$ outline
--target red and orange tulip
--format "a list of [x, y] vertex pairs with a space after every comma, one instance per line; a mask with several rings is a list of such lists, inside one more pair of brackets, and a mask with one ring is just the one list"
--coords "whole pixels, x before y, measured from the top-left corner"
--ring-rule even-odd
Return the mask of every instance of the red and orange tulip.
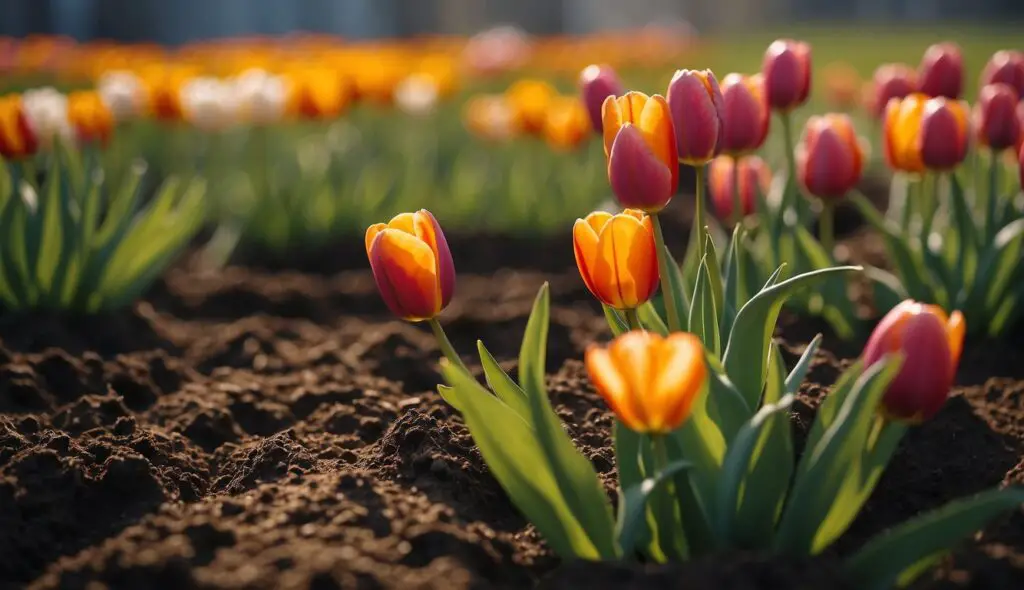
[[422, 209], [416, 212], [399, 214], [386, 224], [380, 223], [370, 226], [366, 231], [365, 242], [369, 260], [378, 289], [387, 306], [395, 315], [410, 321], [420, 321], [434, 318], [446, 307], [454, 293], [455, 269], [449, 249], [440, 225], [429, 211]]
[[38, 148], [38, 142], [34, 133], [28, 124], [22, 104], [21, 96], [16, 94], [0, 96], [0, 156], [9, 160], [13, 160], [25, 158], [34, 154]]
[[966, 156], [969, 140], [969, 115], [966, 103], [941, 97], [930, 98], [920, 93], [913, 93], [902, 99], [892, 99], [886, 107], [884, 123], [884, 151], [889, 166], [895, 170], [912, 173], [919, 173], [925, 170], [949, 170], [960, 164]]
[[937, 413], [947, 398], [957, 370], [966, 328], [965, 320], [959, 311], [954, 311], [949, 317], [940, 307], [907, 300], [892, 309], [875, 328], [864, 350], [865, 369], [878, 362], [888, 354], [899, 352], [903, 354], [903, 362], [897, 375], [884, 394], [882, 411], [889, 418], [913, 422], [929, 419]]
[[793, 40], [784, 39], [775, 41], [767, 48], [761, 69], [765, 79], [765, 90], [768, 103], [772, 109], [784, 112], [788, 112], [804, 104], [809, 96], [811, 84], [811, 49], [808, 44]]
[[505, 96], [511, 108], [516, 126], [523, 133], [537, 135], [542, 133], [550, 104], [557, 95], [556, 91], [549, 83], [539, 80], [525, 79], [516, 82], [506, 90]]
[[581, 72], [579, 80], [579, 87], [582, 100], [586, 107], [594, 132], [603, 133], [603, 126], [602, 111], [605, 100], [609, 97], [618, 97], [625, 93], [622, 83], [614, 69], [606, 65], [590, 65]]
[[341, 115], [353, 95], [353, 90], [346, 78], [328, 68], [296, 70], [288, 73], [289, 88], [288, 111], [293, 114], [308, 119], [333, 119]]
[[983, 71], [981, 78], [981, 86], [997, 83], [1002, 83], [1014, 88], [1018, 95], [1024, 97], [1024, 52], [1007, 50], [1002, 50], [995, 53], [990, 59]]
[[947, 42], [932, 45], [926, 50], [919, 68], [919, 91], [931, 97], [944, 97], [954, 99], [960, 98], [963, 93], [963, 79], [964, 75], [963, 60], [960, 48], [954, 43]]
[[617, 309], [633, 309], [649, 300], [657, 289], [659, 278], [654, 233], [651, 219], [641, 211], [627, 208], [623, 213], [615, 215], [605, 212], [593, 212], [584, 219], [577, 219], [573, 229], [574, 254], [579, 271], [588, 289], [601, 302]]
[[607, 97], [602, 109], [604, 149], [607, 156], [609, 181], [620, 203], [625, 207], [640, 209], [654, 214], [668, 204], [678, 187], [678, 169], [675, 132], [667, 101], [659, 95], [651, 97], [639, 92], [629, 92], [620, 98]]
[[797, 147], [796, 156], [798, 177], [807, 191], [816, 197], [833, 199], [842, 197], [857, 184], [861, 176], [865, 159], [862, 147], [849, 117], [845, 115], [832, 113], [821, 116], [813, 116], [807, 122], [802, 143]]
[[570, 150], [580, 146], [591, 134], [591, 122], [585, 106], [576, 96], [562, 96], [552, 101], [544, 124], [544, 137], [551, 146], [560, 150]]
[[666, 337], [644, 331], [632, 331], [618, 337], [606, 348], [592, 346], [585, 352], [585, 364], [592, 383], [619, 419], [630, 429], [640, 433], [665, 434], [678, 428], [688, 417], [694, 402], [705, 387], [707, 372], [702, 342], [691, 333], [674, 333]]
[[866, 99], [866, 108], [875, 118], [881, 118], [890, 100], [894, 98], [901, 99], [917, 91], [917, 75], [915, 70], [907, 64], [895, 63], [882, 65], [875, 71], [870, 91]]
[[[771, 184], [771, 172], [764, 160], [757, 156], [746, 156], [739, 159], [723, 155], [712, 160], [709, 170], [708, 188], [712, 203], [720, 219], [732, 221], [734, 214], [734, 179], [738, 180], [739, 196], [742, 217], [753, 214], [756, 208], [757, 193], [766, 194]], [[737, 165], [738, 170], [733, 173]]]
[[721, 90], [712, 71], [677, 70], [670, 83], [667, 94], [667, 99], [675, 129], [678, 159], [682, 163], [693, 166], [702, 166], [720, 153], [725, 129], [724, 118], [724, 103]]
[[997, 83], [987, 85], [981, 89], [974, 113], [974, 123], [979, 143], [997, 152], [1016, 146], [1022, 132], [1020, 122], [1017, 116], [1017, 108], [1019, 97], [1014, 89], [1007, 84]]
[[463, 121], [466, 128], [476, 136], [486, 140], [499, 141], [510, 139], [516, 132], [513, 110], [505, 95], [477, 95], [468, 100], [463, 110]]
[[759, 149], [763, 144], [768, 134], [770, 114], [764, 93], [763, 75], [746, 76], [736, 73], [731, 73], [724, 78], [721, 87], [723, 102], [723, 130], [720, 152], [733, 156], [740, 156]]
[[112, 113], [97, 91], [75, 91], [68, 94], [68, 118], [75, 131], [78, 142], [96, 142], [105, 144], [109, 139], [114, 127], [114, 118]]

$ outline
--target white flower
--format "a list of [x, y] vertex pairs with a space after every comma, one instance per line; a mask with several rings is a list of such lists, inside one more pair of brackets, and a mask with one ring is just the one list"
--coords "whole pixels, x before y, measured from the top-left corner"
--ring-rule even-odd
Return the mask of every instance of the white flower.
[[22, 102], [27, 124], [43, 148], [50, 148], [57, 137], [69, 144], [74, 141], [74, 132], [68, 117], [68, 101], [66, 96], [52, 87], [45, 87], [39, 89], [29, 90], [22, 94]]
[[419, 116], [428, 114], [433, 111], [438, 99], [438, 86], [432, 77], [422, 74], [414, 74], [405, 78], [395, 89], [394, 96], [396, 103], [400, 109], [409, 114]]
[[210, 77], [200, 77], [191, 80], [182, 87], [181, 92], [182, 107], [187, 120], [199, 129], [209, 132], [222, 130], [236, 123], [238, 119], [239, 108], [237, 92], [233, 84]]
[[263, 125], [277, 122], [283, 117], [286, 105], [288, 93], [288, 88], [284, 79], [260, 69], [250, 69], [238, 76], [234, 82], [242, 117], [252, 124]]
[[129, 71], [117, 70], [104, 73], [97, 82], [97, 90], [103, 101], [110, 110], [116, 121], [122, 122], [136, 118], [143, 110], [145, 90], [141, 80], [133, 73]]

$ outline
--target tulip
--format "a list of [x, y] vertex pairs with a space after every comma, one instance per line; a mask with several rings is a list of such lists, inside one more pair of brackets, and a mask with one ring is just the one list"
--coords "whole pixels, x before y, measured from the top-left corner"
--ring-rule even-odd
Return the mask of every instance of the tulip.
[[858, 183], [862, 172], [864, 160], [864, 153], [849, 117], [842, 114], [828, 114], [821, 116], [813, 116], [807, 122], [803, 140], [797, 149], [798, 178], [810, 194], [823, 199], [832, 199], [842, 197]]
[[650, 97], [640, 92], [630, 92], [620, 98], [607, 97], [602, 109], [604, 150], [608, 158], [608, 172], [610, 184], [620, 203], [625, 207], [640, 209], [648, 213], [656, 213], [667, 205], [678, 188], [678, 170], [675, 134], [667, 100], [657, 95]]
[[603, 118], [602, 111], [605, 100], [609, 97], [619, 97], [625, 92], [621, 81], [613, 68], [606, 65], [590, 65], [581, 72], [579, 80], [579, 87], [581, 98], [585, 105], [593, 130], [598, 133], [603, 133]]
[[386, 224], [380, 223], [370, 226], [366, 232], [365, 243], [372, 271], [380, 293], [389, 309], [397, 316], [410, 321], [433, 320], [448, 304], [454, 292], [455, 269], [445, 237], [436, 219], [424, 208], [414, 213], [399, 214]]
[[861, 81], [858, 72], [845, 62], [835, 62], [827, 65], [823, 73], [826, 101], [832, 108], [847, 110], [856, 104], [858, 98], [858, 91], [861, 85]]
[[[719, 217], [726, 220], [732, 219], [735, 225], [744, 217], [753, 214], [755, 210], [758, 191], [763, 194], [768, 191], [771, 180], [771, 172], [765, 162], [758, 156], [748, 156], [736, 159], [725, 155], [714, 158], [709, 167], [709, 189], [711, 200]], [[741, 205], [738, 212], [735, 206], [737, 201]]]
[[125, 121], [134, 119], [140, 114], [144, 107], [145, 101], [145, 89], [141, 80], [132, 71], [106, 71], [97, 82], [97, 89], [106, 105], [112, 113], [116, 121]]
[[514, 136], [516, 130], [513, 110], [506, 97], [502, 95], [479, 95], [469, 99], [464, 107], [463, 116], [464, 124], [468, 130], [478, 137], [492, 141], [504, 141]]
[[68, 97], [50, 86], [38, 89], [26, 91], [22, 96], [22, 107], [26, 121], [40, 147], [50, 149], [57, 140], [70, 144], [74, 139], [74, 131], [68, 117]]
[[953, 99], [961, 98], [963, 91], [963, 61], [960, 48], [957, 44], [947, 42], [933, 45], [926, 50], [919, 68], [919, 91], [929, 96], [936, 97], [941, 96]]
[[191, 80], [182, 87], [180, 100], [183, 116], [196, 128], [205, 132], [213, 132], [222, 131], [238, 121], [240, 108], [238, 95], [233, 84], [210, 77], [199, 77]]
[[666, 434], [678, 428], [688, 417], [694, 402], [705, 386], [707, 375], [703, 346], [697, 337], [689, 333], [678, 332], [666, 337], [644, 331], [632, 331], [618, 337], [606, 348], [593, 345], [585, 352], [585, 366], [594, 386], [621, 422], [633, 431], [655, 435]]
[[247, 69], [234, 80], [240, 118], [254, 125], [263, 126], [275, 123], [281, 120], [287, 107], [288, 89], [286, 82], [282, 77], [271, 74], [261, 69]]
[[1021, 133], [1021, 125], [1016, 113], [1018, 98], [1016, 91], [1006, 84], [997, 83], [988, 85], [982, 88], [974, 111], [974, 122], [980, 143], [997, 152], [1016, 146]]
[[545, 120], [550, 103], [558, 94], [551, 85], [544, 81], [527, 79], [516, 82], [505, 93], [513, 112], [516, 125], [522, 133], [537, 134], [542, 133]]
[[769, 124], [769, 112], [764, 93], [763, 78], [760, 74], [748, 77], [733, 72], [724, 78], [721, 87], [723, 102], [722, 118], [723, 128], [721, 152], [736, 157], [744, 155], [760, 148], [767, 137]]
[[933, 417], [943, 405], [953, 384], [961, 352], [966, 326], [963, 316], [958, 310], [949, 316], [939, 307], [906, 300], [891, 310], [876, 327], [868, 341], [863, 354], [865, 368], [872, 366], [888, 354], [900, 352], [904, 357], [899, 371], [884, 394], [881, 411], [890, 419], [912, 422], [919, 422]]
[[579, 271], [589, 291], [604, 304], [622, 310], [632, 310], [650, 299], [657, 288], [659, 279], [654, 233], [651, 218], [636, 209], [626, 209], [623, 213], [615, 215], [605, 212], [593, 212], [584, 219], [578, 219], [573, 228], [574, 253]]
[[75, 131], [77, 138], [81, 143], [94, 142], [105, 144], [109, 139], [114, 126], [114, 115], [106, 105], [99, 93], [95, 91], [77, 91], [68, 94], [68, 118]]
[[591, 123], [585, 105], [576, 97], [560, 97], [552, 102], [545, 122], [544, 135], [549, 144], [558, 150], [570, 150], [576, 148], [589, 136], [591, 129]]
[[783, 112], [788, 112], [804, 104], [809, 97], [811, 82], [811, 50], [809, 44], [791, 40], [776, 40], [768, 48], [764, 57], [762, 71], [765, 78], [765, 90], [769, 106], [773, 109]]
[[1009, 85], [1017, 92], [1018, 96], [1024, 97], [1024, 53], [1018, 51], [1002, 50], [995, 53], [990, 59], [983, 71], [981, 78], [981, 85], [985, 86], [990, 84], [1001, 83]]
[[966, 156], [969, 136], [968, 107], [965, 102], [942, 97], [930, 98], [921, 93], [913, 93], [902, 99], [891, 99], [885, 111], [884, 126], [884, 141], [885, 155], [889, 166], [895, 170], [917, 174], [925, 170], [944, 171], [954, 168], [962, 162]]
[[289, 88], [288, 111], [307, 119], [326, 120], [337, 118], [344, 110], [351, 98], [352, 92], [346, 79], [332, 70], [322, 68], [292, 71], [287, 77]]
[[723, 121], [724, 100], [715, 76], [711, 71], [677, 70], [668, 87], [667, 99], [675, 132], [678, 158], [682, 163], [693, 166], [702, 166], [707, 163], [720, 152], [725, 128]]
[[442, 88], [433, 76], [421, 73], [411, 75], [404, 79], [396, 88], [394, 94], [395, 103], [405, 113], [415, 116], [426, 116], [433, 112], [442, 92]]
[[870, 95], [866, 106], [871, 114], [876, 118], [881, 118], [890, 100], [894, 98], [901, 99], [917, 91], [917, 72], [908, 65], [899, 63], [882, 64], [875, 72]]
[[0, 96], [0, 156], [8, 160], [17, 160], [32, 156], [38, 147], [36, 136], [28, 124], [23, 107], [21, 95], [15, 95]]

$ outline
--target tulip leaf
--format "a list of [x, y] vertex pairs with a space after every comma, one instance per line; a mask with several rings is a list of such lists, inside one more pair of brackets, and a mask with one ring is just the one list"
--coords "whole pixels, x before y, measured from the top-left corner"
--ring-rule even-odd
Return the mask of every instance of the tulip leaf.
[[646, 329], [667, 337], [669, 333], [668, 327], [657, 311], [652, 303], [648, 301], [638, 307], [637, 312], [642, 325]]
[[[643, 455], [650, 442], [647, 437], [630, 429], [616, 418], [613, 428], [613, 440], [618, 477], [618, 492], [620, 496], [617, 529], [624, 522], [627, 505], [623, 500], [625, 492], [640, 485], [645, 480]], [[652, 543], [655, 523], [651, 522], [653, 516], [648, 513], [648, 518], [637, 526], [635, 533], [635, 541], [627, 548], [622, 542], [620, 533], [616, 533], [624, 558], [630, 558], [637, 545], [642, 545], [643, 553], [657, 560], [663, 560], [664, 556], [656, 545]]]
[[958, 281], [951, 294], [954, 298], [963, 286], [973, 284], [978, 262], [978, 253], [981, 243], [976, 228], [977, 223], [975, 219], [973, 210], [967, 201], [962, 184], [956, 174], [950, 174], [950, 200], [952, 204], [951, 217], [956, 229], [955, 233], [959, 250], [955, 266], [959, 268]]
[[497, 362], [484, 345], [482, 341], [478, 340], [477, 345], [479, 355], [487, 383], [494, 394], [513, 410], [517, 414], [529, 423], [531, 416], [525, 393], [500, 367]]
[[747, 283], [748, 267], [753, 262], [747, 258], [747, 249], [745, 243], [747, 233], [742, 230], [742, 225], [737, 225], [727, 251], [725, 266], [725, 280], [723, 321], [721, 327], [723, 333], [728, 333], [735, 319], [736, 314], [749, 298], [749, 289]]
[[[863, 362], [859, 359], [839, 376], [828, 393], [820, 403], [817, 410], [815, 419], [807, 436], [804, 449], [812, 449], [816, 447], [824, 435], [833, 425], [840, 410], [853, 390], [858, 377], [864, 372]], [[810, 461], [801, 460], [798, 470], [798, 476], [802, 475], [805, 470], [810, 467]], [[808, 456], [806, 451], [804, 457]]]
[[1024, 501], [1024, 491], [1019, 486], [1002, 489], [985, 491], [970, 498], [953, 501], [937, 509], [916, 517], [878, 535], [847, 560], [844, 567], [854, 587], [870, 590], [884, 590], [895, 586], [904, 587], [908, 585], [940, 556], [967, 536], [983, 527], [1001, 514], [1019, 507]]
[[711, 293], [714, 297], [715, 325], [717, 333], [721, 315], [724, 310], [724, 303], [723, 282], [721, 274], [720, 263], [712, 236], [709, 230], [706, 235], [705, 246], [705, 258], [702, 262], [706, 265]]
[[931, 300], [935, 290], [930, 281], [924, 263], [919, 254], [912, 250], [909, 246], [907, 237], [895, 224], [882, 217], [867, 198], [859, 194], [854, 194], [851, 200], [868, 223], [880, 233], [892, 258], [897, 271], [911, 297], [917, 300]]
[[3, 273], [3, 282], [5, 286], [4, 301], [13, 308], [19, 307], [27, 302], [27, 295], [24, 280], [16, 254], [17, 250], [22, 244], [20, 239], [22, 226], [19, 222], [24, 214], [22, 210], [23, 206], [21, 199], [15, 194], [6, 199], [0, 212], [0, 269]]
[[616, 533], [622, 553], [627, 556], [631, 554], [642, 539], [646, 524], [648, 503], [665, 483], [671, 481], [673, 476], [691, 467], [690, 463], [686, 461], [676, 461], [669, 464], [662, 470], [652, 476], [623, 489], [620, 500], [621, 504], [618, 521], [616, 525]]
[[688, 324], [691, 332], [698, 336], [703, 343], [706, 350], [714, 356], [719, 357], [721, 353], [721, 347], [718, 329], [718, 315], [716, 310], [711, 277], [709, 271], [708, 259], [706, 256], [701, 262], [699, 269], [689, 312]]
[[516, 506], [537, 528], [555, 552], [564, 557], [571, 558], [597, 559], [605, 557], [598, 549], [572, 511], [556, 480], [553, 466], [549, 461], [535, 432], [511, 410], [461, 369], [442, 359], [442, 372], [446, 380], [457, 395], [463, 418], [490, 471]]
[[798, 290], [809, 287], [835, 274], [862, 270], [854, 266], [844, 266], [812, 271], [792, 278], [765, 289], [756, 295], [739, 311], [731, 331], [723, 362], [727, 373], [750, 407], [755, 407], [761, 396], [767, 372], [768, 349], [779, 313], [785, 300]]
[[453, 387], [442, 385], [438, 385], [437, 387], [439, 395], [444, 401], [458, 412], [463, 413], [459, 399], [457, 390]]
[[606, 304], [602, 304], [603, 312], [610, 329], [614, 337], [620, 336], [630, 330], [629, 329], [625, 322], [614, 308]]
[[39, 220], [39, 233], [40, 241], [37, 252], [38, 258], [34, 261], [30, 260], [30, 266], [34, 275], [34, 280], [39, 286], [44, 300], [52, 293], [51, 288], [60, 260], [65, 231], [62, 225], [63, 219], [61, 197], [64, 173], [54, 155], [52, 167], [45, 180], [41, 194], [38, 198], [35, 217]]
[[804, 351], [786, 378], [783, 385], [785, 393], [789, 394], [793, 394], [797, 393], [805, 378], [810, 368], [811, 363], [821, 344], [823, 339], [822, 334], [817, 334], [806, 346]]
[[[668, 328], [673, 331], [687, 331], [689, 326], [685, 325], [686, 319], [683, 315], [685, 311], [690, 309], [690, 305], [686, 298], [687, 291], [685, 287], [686, 283], [684, 280], [683, 272], [673, 258], [669, 249], [666, 246], [662, 251], [667, 261], [667, 286], [665, 277], [661, 277], [662, 281], [661, 290], [665, 297], [671, 296], [670, 293], [674, 293], [676, 297], [675, 305], [675, 309], [678, 310], [680, 326], [673, 326], [669, 324]], [[689, 258], [689, 252], [687, 256]]]
[[884, 270], [871, 266], [866, 266], [864, 272], [872, 286], [873, 302], [874, 308], [878, 313], [883, 315], [901, 302], [909, 298], [909, 294], [896, 276]]
[[[882, 396], [899, 369], [902, 355], [888, 355], [884, 361], [875, 364], [860, 373], [855, 382], [828, 426], [812, 446], [808, 438], [775, 540], [775, 548], [792, 555], [815, 555], [827, 545], [823, 542], [837, 537], [835, 524], [827, 519], [839, 493], [848, 479], [848, 471], [856, 468], [869, 444]], [[858, 369], [856, 364], [848, 373]]]
[[1021, 262], [1022, 247], [1024, 247], [1024, 217], [1012, 222], [1000, 230], [987, 250], [979, 269], [979, 275], [977, 281], [981, 286], [988, 285], [987, 295], [984, 302], [985, 309], [994, 311], [1003, 298]]
[[[823, 282], [823, 286], [816, 294], [821, 300], [821, 306], [820, 315], [826, 320], [836, 333], [838, 337], [845, 340], [853, 337], [855, 330], [852, 319], [856, 316], [852, 301], [847, 292], [847, 284], [846, 277], [841, 275], [828, 278]], [[805, 227], [797, 225], [794, 229], [797, 247], [810, 264], [807, 270], [816, 270], [833, 266], [833, 258]]]
[[591, 463], [576, 449], [551, 405], [545, 385], [545, 361], [549, 322], [550, 297], [547, 282], [539, 291], [527, 323], [519, 358], [519, 373], [522, 388], [526, 395], [531, 416], [527, 421], [536, 431], [536, 435], [547, 461], [551, 466], [557, 484], [572, 512], [586, 531], [602, 558], [612, 558], [616, 553], [613, 532], [614, 525], [610, 503]]

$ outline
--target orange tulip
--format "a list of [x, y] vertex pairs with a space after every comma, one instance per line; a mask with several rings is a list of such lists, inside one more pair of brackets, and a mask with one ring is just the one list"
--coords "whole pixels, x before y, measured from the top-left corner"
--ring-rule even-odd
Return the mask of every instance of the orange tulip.
[[707, 376], [703, 345], [695, 335], [688, 333], [674, 333], [667, 337], [644, 331], [632, 331], [617, 337], [606, 349], [593, 344], [585, 353], [585, 364], [592, 383], [619, 419], [630, 429], [640, 433], [665, 434], [678, 428], [688, 417], [694, 401], [704, 388]]
[[345, 78], [333, 70], [323, 68], [293, 71], [287, 76], [290, 86], [288, 108], [289, 112], [307, 119], [335, 119], [341, 114], [351, 99], [352, 89]]
[[803, 140], [796, 150], [797, 173], [801, 183], [811, 195], [821, 198], [840, 198], [856, 185], [862, 174], [865, 157], [863, 150], [849, 117], [843, 114], [832, 113], [820, 116], [811, 116], [806, 125]]
[[946, 400], [954, 380], [962, 349], [966, 324], [960, 311], [954, 311], [949, 317], [940, 307], [906, 300], [891, 310], [876, 327], [864, 349], [864, 364], [866, 368], [880, 361], [887, 354], [901, 352], [904, 358], [898, 374], [890, 384], [884, 395], [882, 411], [890, 418], [918, 423], [935, 415]]
[[431, 213], [422, 209], [414, 213], [404, 213], [394, 217], [388, 224], [380, 223], [370, 226], [366, 232], [365, 243], [372, 271], [380, 293], [386, 304], [395, 315], [411, 321], [420, 321], [434, 318], [446, 307], [454, 293], [455, 270], [450, 251], [440, 226]]
[[602, 109], [603, 135], [605, 152], [608, 157], [608, 176], [614, 192], [623, 206], [641, 209], [649, 213], [657, 212], [669, 202], [678, 187], [678, 159], [674, 126], [666, 99], [658, 95], [651, 97], [639, 92], [629, 92], [621, 97], [607, 97]]
[[949, 170], [960, 164], [966, 156], [969, 136], [968, 111], [967, 103], [942, 97], [930, 98], [920, 93], [914, 93], [903, 99], [891, 99], [886, 108], [884, 122], [884, 144], [886, 159], [892, 169], [918, 174], [926, 170]]
[[770, 112], [764, 94], [763, 78], [760, 74], [752, 76], [745, 76], [733, 72], [724, 78], [721, 87], [723, 102], [723, 115], [722, 120], [724, 128], [720, 152], [733, 156], [740, 156], [758, 149], [762, 146], [768, 134]]
[[9, 160], [19, 159], [32, 156], [38, 148], [38, 142], [34, 133], [28, 124], [24, 111], [20, 95], [15, 94], [6, 96], [0, 96], [0, 156]]
[[564, 150], [570, 150], [576, 148], [589, 137], [591, 130], [591, 123], [585, 106], [578, 98], [565, 96], [556, 98], [551, 104], [544, 124], [544, 135], [549, 144], [557, 149]]
[[834, 62], [827, 65], [823, 72], [823, 77], [826, 100], [831, 107], [842, 110], [847, 110], [854, 106], [859, 98], [858, 93], [861, 86], [861, 80], [857, 71], [846, 62]]
[[525, 79], [515, 83], [507, 89], [505, 95], [511, 105], [516, 125], [521, 132], [531, 134], [540, 134], [543, 130], [549, 107], [552, 101], [557, 95], [557, 91], [545, 81]]
[[196, 69], [185, 66], [176, 66], [168, 69], [158, 67], [144, 73], [143, 78], [147, 92], [149, 110], [156, 119], [163, 121], [180, 121], [184, 119], [184, 114], [181, 98], [181, 90], [189, 80], [198, 74]]
[[98, 142], [104, 145], [109, 139], [114, 126], [114, 116], [97, 91], [75, 91], [68, 94], [68, 118], [74, 129], [79, 142]]
[[656, 290], [659, 278], [653, 227], [650, 218], [637, 209], [627, 209], [617, 216], [606, 212], [593, 212], [584, 219], [577, 219], [573, 229], [574, 252], [578, 268], [586, 286], [595, 297], [605, 304], [618, 309], [633, 309], [650, 299]]
[[511, 138], [516, 132], [514, 116], [511, 106], [504, 95], [479, 95], [469, 99], [464, 107], [463, 118], [466, 128], [475, 135], [481, 138], [492, 141], [502, 141]]
[[[724, 220], [733, 220], [734, 211], [734, 180], [738, 180], [741, 216], [748, 216], [755, 212], [758, 190], [762, 194], [766, 194], [771, 184], [771, 172], [764, 160], [757, 156], [746, 156], [738, 159], [724, 155], [714, 158], [709, 167], [708, 188], [712, 203], [718, 216]], [[734, 166], [738, 166], [738, 171], [734, 172]]]

